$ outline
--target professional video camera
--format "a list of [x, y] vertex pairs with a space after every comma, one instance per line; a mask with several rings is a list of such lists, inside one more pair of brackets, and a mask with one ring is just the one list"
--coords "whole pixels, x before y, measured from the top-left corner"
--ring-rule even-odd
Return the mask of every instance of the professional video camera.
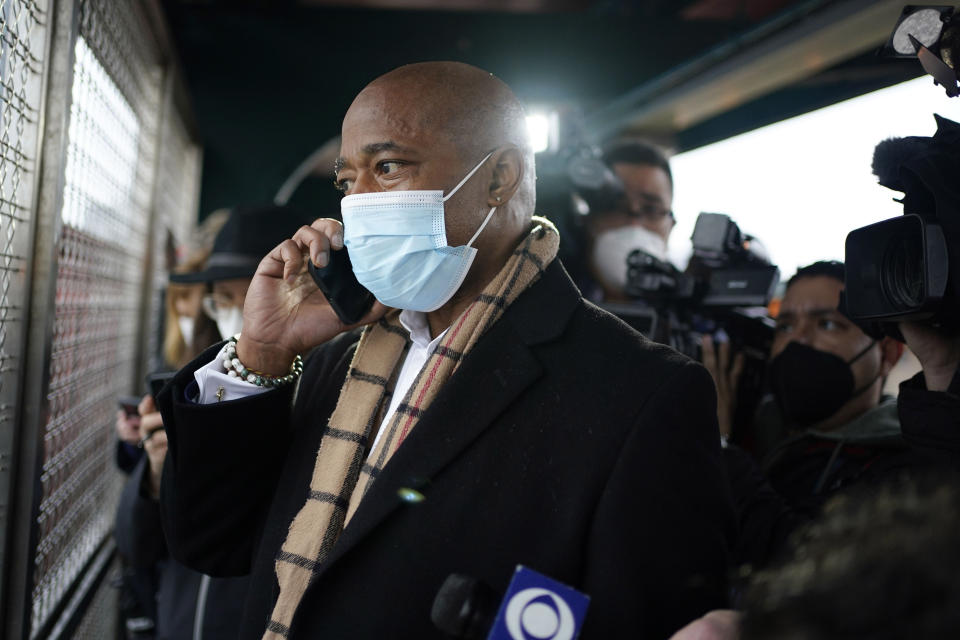
[[767, 308], [779, 282], [779, 269], [771, 264], [765, 249], [757, 239], [743, 233], [729, 216], [716, 213], [700, 213], [692, 235], [693, 255], [685, 273], [643, 251], [633, 251], [628, 258], [628, 278], [627, 293], [637, 301], [632, 304], [608, 304], [601, 305], [653, 340], [666, 344], [695, 359], [701, 359], [701, 336], [724, 334], [735, 350], [744, 354], [746, 363], [740, 381], [734, 425], [750, 424], [757, 404], [763, 394], [766, 363], [774, 335], [774, 323], [768, 316]]
[[[705, 212], [698, 217], [692, 237], [695, 252], [685, 273], [645, 252], [636, 250], [627, 257], [628, 278], [626, 293], [635, 301], [628, 303], [605, 303], [600, 305], [654, 341], [664, 343], [698, 360], [702, 335], [725, 334], [735, 348], [747, 357], [741, 380], [735, 424], [748, 424], [762, 392], [763, 376], [773, 336], [773, 322], [767, 316], [767, 306], [779, 280], [779, 273], [756, 238], [743, 234], [729, 216]], [[561, 230], [561, 257], [576, 279], [586, 251], [582, 226], [589, 214], [610, 211], [627, 204], [622, 183], [604, 163], [601, 152], [586, 136], [575, 113], [559, 118], [556, 150], [537, 156], [537, 209], [547, 212]]]
[[[873, 170], [881, 184], [902, 193], [904, 216], [856, 229], [848, 234], [846, 242], [846, 266], [845, 305], [848, 315], [875, 336], [886, 334], [902, 339], [894, 322], [920, 321], [950, 332], [960, 331], [960, 124], [935, 115], [939, 127], [933, 137], [908, 137], [883, 141], [874, 149]], [[944, 87], [948, 97], [960, 96], [958, 77], [960, 55], [960, 17], [951, 6], [909, 6], [905, 7], [890, 38], [879, 54], [888, 57], [918, 57], [925, 71]]]
[[[904, 216], [853, 230], [847, 237], [845, 303], [848, 314], [876, 336], [885, 333], [900, 337], [894, 323], [901, 321], [921, 321], [947, 330], [960, 331], [960, 125], [936, 115], [938, 129], [933, 137], [911, 137], [887, 140], [876, 146], [872, 168], [882, 185], [903, 193]], [[879, 54], [889, 57], [917, 57], [925, 70], [944, 88], [949, 98], [960, 95], [957, 64], [960, 59], [960, 17], [951, 6], [909, 6], [905, 7], [890, 38]]]
[[921, 321], [946, 329], [960, 330], [960, 125], [937, 115], [938, 130], [933, 137], [911, 137], [887, 140], [878, 145], [874, 153], [873, 169], [881, 184], [904, 194], [902, 200], [905, 215], [861, 228], [848, 233], [846, 244], [847, 277], [845, 286], [847, 311], [856, 320], [890, 323], [902, 321]]
[[693, 254], [691, 261], [695, 272], [688, 274], [676, 274], [674, 268], [639, 250], [631, 254], [628, 260], [628, 279], [627, 294], [650, 300], [664, 295], [676, 301], [692, 303], [701, 308], [767, 306], [779, 279], [779, 271], [770, 261], [766, 250], [758, 240], [742, 232], [729, 216], [717, 213], [701, 213], [697, 219], [692, 236]]
[[634, 251], [628, 257], [628, 281], [626, 293], [638, 302], [631, 304], [610, 303], [602, 305], [652, 339], [667, 344], [692, 357], [699, 358], [700, 335], [723, 330], [736, 345], [765, 361], [772, 334], [772, 324], [766, 316], [766, 309], [779, 281], [779, 269], [771, 264], [761, 243], [753, 237], [743, 234], [728, 215], [702, 212], [696, 222], [692, 238], [694, 251], [686, 272], [681, 272], [672, 265], [640, 250]]

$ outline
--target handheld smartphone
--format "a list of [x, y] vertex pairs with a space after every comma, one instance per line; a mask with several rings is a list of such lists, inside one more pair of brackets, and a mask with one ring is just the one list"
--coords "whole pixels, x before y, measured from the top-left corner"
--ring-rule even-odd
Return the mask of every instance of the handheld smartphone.
[[150, 373], [146, 379], [149, 391], [149, 392], [155, 399], [165, 385], [174, 377], [175, 372]]
[[162, 424], [146, 433], [141, 439], [137, 446], [142, 449], [146, 443], [156, 434], [161, 431], [166, 431]]
[[369, 311], [375, 300], [374, 296], [358, 282], [354, 274], [347, 249], [331, 250], [328, 265], [321, 268], [315, 266], [312, 260], [308, 261], [308, 270], [316, 283], [341, 321], [347, 324], [355, 324]]
[[138, 408], [141, 398], [134, 396], [120, 396], [118, 399], [118, 405], [121, 410], [123, 410], [127, 417], [137, 416], [139, 415]]

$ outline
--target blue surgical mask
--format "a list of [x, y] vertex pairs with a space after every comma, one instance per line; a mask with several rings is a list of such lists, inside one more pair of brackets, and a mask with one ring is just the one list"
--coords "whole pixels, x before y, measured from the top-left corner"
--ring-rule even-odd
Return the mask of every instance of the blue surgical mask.
[[492, 217], [496, 207], [492, 207], [477, 231], [466, 245], [455, 247], [448, 246], [445, 228], [444, 203], [457, 192], [493, 154], [489, 154], [445, 197], [442, 191], [420, 190], [376, 192], [349, 195], [342, 198], [341, 205], [344, 227], [344, 240], [358, 281], [386, 306], [401, 309], [428, 312], [442, 307], [459, 289], [478, 251], [472, 245]]

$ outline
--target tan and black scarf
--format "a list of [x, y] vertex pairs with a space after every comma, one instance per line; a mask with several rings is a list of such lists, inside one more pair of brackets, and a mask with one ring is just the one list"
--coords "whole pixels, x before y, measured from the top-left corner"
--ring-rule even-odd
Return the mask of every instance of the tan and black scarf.
[[518, 246], [506, 264], [480, 295], [453, 324], [431, 354], [387, 425], [375, 448], [365, 460], [366, 447], [378, 424], [409, 343], [409, 334], [399, 321], [399, 311], [393, 311], [363, 332], [335, 409], [322, 436], [311, 481], [308, 499], [292, 522], [275, 564], [280, 592], [263, 639], [270, 640], [286, 637], [296, 609], [316, 569], [320, 567], [376, 477], [417, 424], [418, 420], [476, 342], [500, 317], [505, 309], [527, 288], [536, 281], [557, 253], [559, 238], [556, 228], [546, 219], [534, 218], [532, 231]]

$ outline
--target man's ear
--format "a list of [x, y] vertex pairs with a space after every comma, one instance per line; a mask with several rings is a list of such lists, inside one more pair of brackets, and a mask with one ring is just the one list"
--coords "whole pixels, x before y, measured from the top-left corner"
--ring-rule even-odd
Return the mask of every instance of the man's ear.
[[885, 377], [899, 361], [903, 353], [905, 346], [904, 344], [890, 337], [885, 337], [880, 340], [879, 345], [881, 349], [881, 376]]
[[525, 170], [522, 151], [516, 145], [506, 145], [499, 148], [492, 154], [491, 159], [493, 163], [493, 172], [490, 183], [487, 206], [493, 207], [505, 205], [519, 188], [524, 178]]

